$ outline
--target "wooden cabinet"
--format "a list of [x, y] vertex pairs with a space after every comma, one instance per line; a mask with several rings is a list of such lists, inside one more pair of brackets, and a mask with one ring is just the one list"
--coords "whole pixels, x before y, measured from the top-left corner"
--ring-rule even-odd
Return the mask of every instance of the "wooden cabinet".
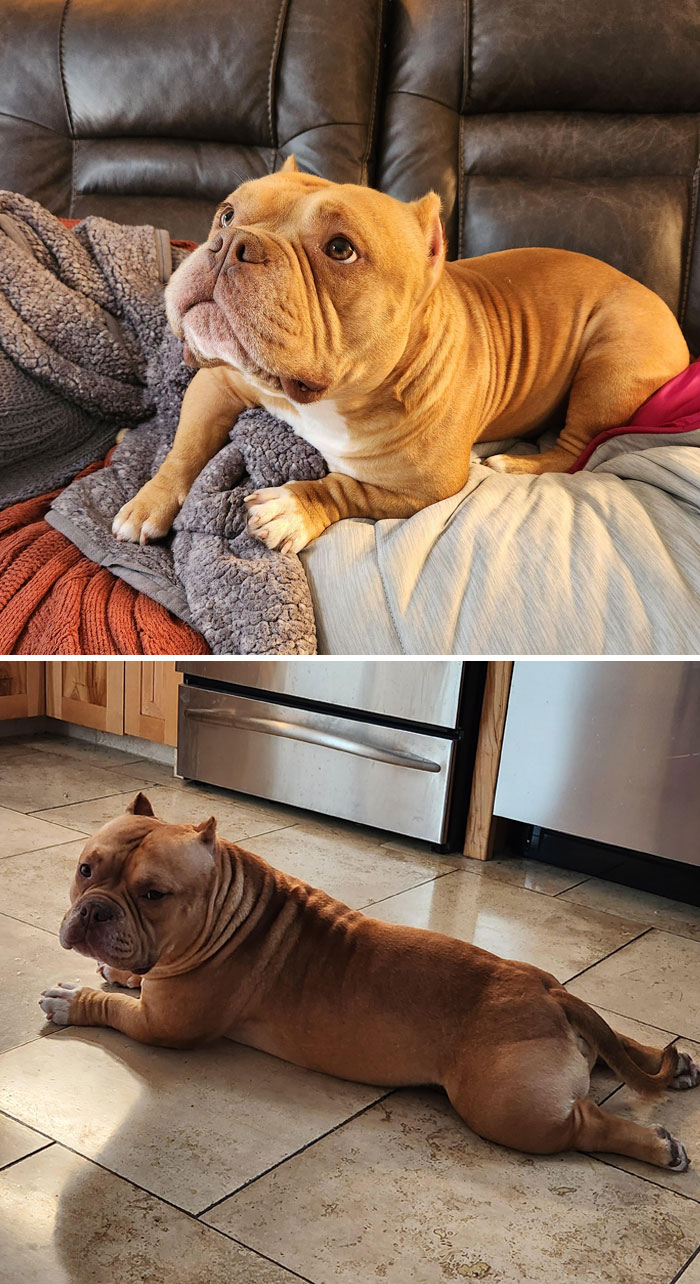
[[44, 713], [44, 663], [40, 661], [0, 661], [0, 720], [38, 716]]
[[488, 665], [472, 784], [464, 850], [464, 855], [486, 861], [491, 858], [505, 823], [494, 820], [493, 809], [513, 665], [513, 661], [491, 661]]
[[125, 663], [124, 731], [147, 740], [175, 746], [177, 738], [177, 721], [178, 689], [182, 675], [175, 672], [174, 661], [142, 661]]
[[54, 718], [103, 731], [121, 734], [124, 730], [124, 661], [46, 661], [46, 712]]
[[[176, 674], [174, 661], [107, 660], [101, 661], [56, 661], [45, 661], [46, 685], [46, 712], [55, 719], [118, 734], [129, 734], [148, 740], [175, 746], [177, 731], [177, 697], [180, 675]], [[20, 715], [8, 712], [7, 717]]]

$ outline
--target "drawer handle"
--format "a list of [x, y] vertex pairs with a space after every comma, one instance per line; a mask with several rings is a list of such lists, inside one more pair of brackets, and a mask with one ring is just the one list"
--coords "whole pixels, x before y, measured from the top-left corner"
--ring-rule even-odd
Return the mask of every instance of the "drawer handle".
[[258, 732], [308, 743], [401, 767], [439, 774], [441, 770], [440, 763], [398, 750], [378, 748], [368, 743], [322, 730], [298, 725], [286, 721], [256, 716], [237, 714], [228, 711], [185, 707], [184, 712], [185, 718], [216, 725], [228, 725], [242, 730]]

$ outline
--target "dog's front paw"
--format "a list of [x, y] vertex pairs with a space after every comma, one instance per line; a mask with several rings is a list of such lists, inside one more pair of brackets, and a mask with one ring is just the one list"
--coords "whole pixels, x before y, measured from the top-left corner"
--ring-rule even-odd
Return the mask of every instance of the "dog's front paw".
[[97, 967], [97, 971], [107, 982], [128, 988], [139, 989], [142, 984], [142, 977], [126, 971], [120, 971], [104, 963], [99, 963]]
[[249, 533], [270, 549], [278, 549], [284, 553], [299, 553], [314, 536], [315, 532], [311, 530], [308, 518], [301, 503], [289, 486], [261, 489], [246, 498], [248, 517], [247, 528]]
[[74, 1016], [76, 1002], [79, 998], [82, 988], [78, 983], [61, 982], [55, 988], [44, 990], [38, 1003], [48, 1019], [57, 1025], [64, 1026], [72, 1024], [71, 1008]]
[[159, 483], [151, 481], [144, 486], [133, 499], [123, 506], [112, 522], [112, 533], [118, 540], [136, 542], [143, 545], [152, 540], [163, 538], [170, 530], [181, 505], [178, 496]]
[[506, 454], [495, 454], [480, 461], [494, 472], [511, 474], [534, 471], [527, 462], [523, 467], [523, 460], [527, 461], [532, 457], [528, 456], [513, 456]]

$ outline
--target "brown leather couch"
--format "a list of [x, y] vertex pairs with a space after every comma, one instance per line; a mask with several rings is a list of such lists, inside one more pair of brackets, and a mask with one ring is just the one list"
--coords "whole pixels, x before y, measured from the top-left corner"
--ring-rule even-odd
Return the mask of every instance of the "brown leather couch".
[[678, 314], [694, 352], [700, 350], [700, 260], [696, 217], [700, 120], [700, 6], [696, 0], [669, 0], [649, 6], [634, 0], [193, 0], [0, 0], [0, 186], [27, 193], [63, 216], [96, 213], [127, 222], [153, 222], [179, 237], [203, 238], [214, 203], [241, 179], [273, 171], [292, 150], [301, 167], [340, 181], [368, 182], [406, 200], [434, 187], [442, 196], [452, 255], [465, 257], [517, 245], [560, 245], [604, 258], [654, 288]]

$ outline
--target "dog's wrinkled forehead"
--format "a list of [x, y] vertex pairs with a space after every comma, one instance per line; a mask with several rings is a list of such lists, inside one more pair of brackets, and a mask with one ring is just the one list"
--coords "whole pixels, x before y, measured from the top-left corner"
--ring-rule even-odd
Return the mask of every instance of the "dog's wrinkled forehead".
[[231, 210], [237, 226], [258, 227], [293, 241], [323, 231], [329, 235], [354, 234], [368, 244], [385, 234], [390, 238], [395, 238], [405, 217], [408, 228], [414, 228], [407, 206], [376, 190], [353, 184], [338, 184], [303, 173], [279, 173], [259, 179], [247, 181], [230, 193], [217, 209], [213, 222], [212, 233], [218, 227], [222, 212]]
[[211, 874], [212, 853], [216, 840], [216, 825], [214, 819], [196, 824], [172, 824], [152, 816], [149, 801], [139, 794], [127, 813], [107, 822], [84, 845], [78, 861], [78, 873], [86, 866], [83, 876], [88, 878], [91, 889], [102, 884], [115, 889], [122, 885], [129, 886], [147, 876], [163, 872], [173, 884], [173, 888], [198, 885]]
[[144, 840], [156, 827], [163, 826], [164, 822], [159, 821], [152, 817], [124, 814], [106, 823], [90, 838], [86, 841], [81, 853], [81, 862], [90, 858], [97, 863], [100, 859], [108, 860], [111, 867], [121, 869], [142, 845]]

